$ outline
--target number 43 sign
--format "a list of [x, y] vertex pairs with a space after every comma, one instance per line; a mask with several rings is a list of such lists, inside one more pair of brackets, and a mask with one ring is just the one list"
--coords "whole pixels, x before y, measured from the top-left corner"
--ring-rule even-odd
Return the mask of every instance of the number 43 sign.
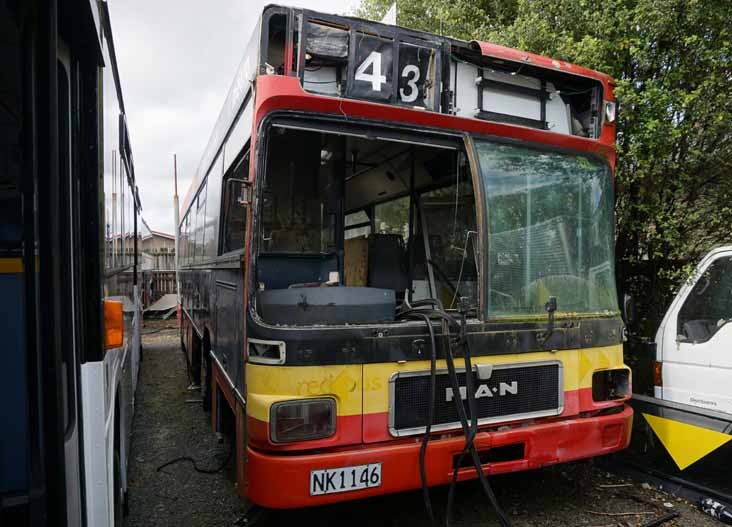
[[393, 80], [394, 70], [393, 58], [394, 50], [394, 41], [373, 36], [360, 34], [356, 37], [355, 64], [353, 80], [350, 84], [349, 96], [356, 98], [373, 100], [383, 102], [393, 102], [410, 106], [426, 107], [432, 105], [427, 94], [429, 86], [428, 80], [431, 64], [434, 59], [434, 50], [402, 42], [399, 45], [397, 69], [398, 78], [395, 93]]

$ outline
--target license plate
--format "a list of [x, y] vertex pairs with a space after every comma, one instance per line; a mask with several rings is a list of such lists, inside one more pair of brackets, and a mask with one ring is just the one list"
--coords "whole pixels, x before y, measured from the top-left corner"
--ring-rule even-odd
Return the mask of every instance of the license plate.
[[381, 463], [369, 464], [343, 467], [331, 469], [313, 470], [310, 474], [310, 495], [313, 496], [359, 490], [367, 488], [379, 487], [381, 484]]

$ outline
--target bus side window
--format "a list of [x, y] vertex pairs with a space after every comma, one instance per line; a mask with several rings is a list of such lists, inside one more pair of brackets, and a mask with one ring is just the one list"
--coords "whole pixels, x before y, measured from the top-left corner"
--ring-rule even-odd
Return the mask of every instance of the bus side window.
[[242, 181], [248, 181], [249, 153], [243, 156], [225, 176], [224, 181], [224, 198], [223, 203], [224, 207], [222, 237], [222, 254], [244, 249], [247, 219], [246, 215], [248, 203], [244, 202], [240, 199], [242, 195]]

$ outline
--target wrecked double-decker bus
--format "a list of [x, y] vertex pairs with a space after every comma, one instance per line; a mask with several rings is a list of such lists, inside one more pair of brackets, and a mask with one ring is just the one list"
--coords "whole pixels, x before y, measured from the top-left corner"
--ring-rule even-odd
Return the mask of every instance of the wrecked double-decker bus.
[[310, 506], [432, 486], [492, 474], [536, 468], [616, 451], [627, 446], [631, 430], [630, 375], [622, 357], [623, 323], [618, 309], [613, 262], [613, 189], [615, 113], [612, 78], [574, 65], [482, 42], [467, 42], [357, 19], [286, 7], [266, 7], [231, 88], [184, 206], [179, 231], [181, 243], [182, 338], [192, 383], [200, 386], [215, 429], [234, 438], [238, 492], [258, 505], [275, 508]]

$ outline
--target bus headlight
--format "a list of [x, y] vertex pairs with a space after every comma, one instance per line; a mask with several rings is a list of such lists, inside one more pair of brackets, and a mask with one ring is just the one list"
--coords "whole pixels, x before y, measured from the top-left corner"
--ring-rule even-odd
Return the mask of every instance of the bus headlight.
[[272, 405], [270, 413], [270, 433], [272, 442], [278, 443], [302, 441], [327, 438], [335, 434], [336, 426], [336, 404], [333, 398], [315, 398], [309, 399], [278, 402]]
[[627, 369], [612, 369], [608, 370], [594, 371], [592, 381], [592, 396], [594, 402], [608, 401], [625, 399], [632, 394], [630, 371]]

